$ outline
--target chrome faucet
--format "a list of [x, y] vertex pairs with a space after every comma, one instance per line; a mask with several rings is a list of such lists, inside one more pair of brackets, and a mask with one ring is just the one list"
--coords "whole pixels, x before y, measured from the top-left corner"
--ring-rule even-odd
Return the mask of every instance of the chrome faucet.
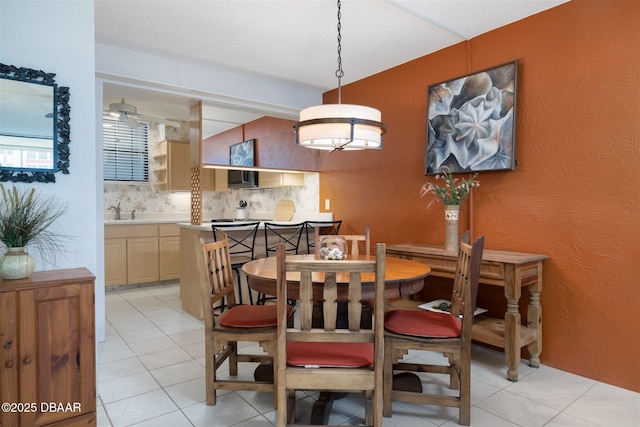
[[121, 220], [120, 201], [117, 206], [112, 206], [107, 210], [115, 210], [116, 216], [115, 220]]
[[135, 218], [135, 214], [136, 210], [134, 208], [131, 213], [131, 219], [134, 220]]

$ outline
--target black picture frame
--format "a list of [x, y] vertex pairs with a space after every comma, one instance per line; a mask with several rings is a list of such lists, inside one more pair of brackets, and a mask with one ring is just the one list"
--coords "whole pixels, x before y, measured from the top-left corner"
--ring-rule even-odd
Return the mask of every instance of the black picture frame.
[[255, 139], [250, 139], [230, 146], [230, 166], [255, 166]]
[[516, 166], [515, 150], [518, 60], [429, 86], [428, 90], [427, 131], [425, 170], [426, 175], [438, 174], [445, 165], [454, 173], [505, 170], [514, 170]]

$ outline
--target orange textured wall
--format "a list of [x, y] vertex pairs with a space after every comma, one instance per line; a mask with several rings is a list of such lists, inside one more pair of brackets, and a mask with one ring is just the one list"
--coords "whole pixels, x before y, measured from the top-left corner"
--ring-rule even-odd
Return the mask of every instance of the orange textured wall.
[[[366, 223], [371, 226], [373, 242], [442, 244], [444, 237], [443, 208], [438, 203], [425, 210], [428, 200], [418, 198], [424, 179], [427, 87], [432, 84], [519, 59], [516, 154], [518, 163], [516, 170], [480, 174], [481, 185], [462, 207], [461, 231], [471, 225], [474, 236], [485, 234], [486, 248], [548, 254], [544, 266], [542, 363], [570, 372], [640, 392], [640, 263], [639, 242], [640, 148], [640, 2], [633, 0], [576, 0], [462, 43], [343, 87], [342, 102], [370, 105], [380, 109], [388, 129], [382, 151], [321, 153], [320, 206], [329, 198], [336, 217], [344, 220], [344, 232], [359, 232]], [[336, 92], [325, 93], [325, 102], [335, 102]]]

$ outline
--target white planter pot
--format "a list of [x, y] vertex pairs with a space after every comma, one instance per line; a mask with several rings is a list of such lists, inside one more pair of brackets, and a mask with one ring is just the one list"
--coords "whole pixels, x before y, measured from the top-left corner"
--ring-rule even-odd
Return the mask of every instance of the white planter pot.
[[0, 277], [6, 280], [10, 280], [26, 278], [34, 271], [35, 265], [34, 259], [25, 251], [24, 247], [18, 247], [16, 248], [9, 248], [4, 256], [0, 260]]

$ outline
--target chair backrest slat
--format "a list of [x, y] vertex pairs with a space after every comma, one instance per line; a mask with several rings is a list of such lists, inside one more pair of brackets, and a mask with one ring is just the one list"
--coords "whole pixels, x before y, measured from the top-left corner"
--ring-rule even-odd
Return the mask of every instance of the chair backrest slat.
[[300, 307], [300, 313], [301, 329], [306, 330], [310, 330], [312, 326], [313, 299], [312, 280], [312, 271], [304, 271], [300, 273], [301, 275], [299, 295], [300, 301], [299, 303]]
[[332, 331], [336, 329], [337, 308], [338, 306], [337, 302], [338, 298], [336, 276], [336, 272], [326, 272], [325, 277], [323, 291], [323, 309], [324, 329], [328, 331]]
[[350, 272], [350, 278], [348, 306], [348, 322], [349, 330], [354, 331], [358, 331], [360, 328], [362, 309], [362, 297], [361, 272]]

